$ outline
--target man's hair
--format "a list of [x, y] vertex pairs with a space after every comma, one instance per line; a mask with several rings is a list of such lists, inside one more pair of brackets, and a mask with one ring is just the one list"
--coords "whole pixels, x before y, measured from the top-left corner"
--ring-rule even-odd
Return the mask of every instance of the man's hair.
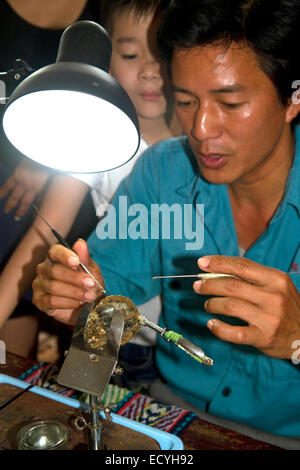
[[215, 44], [223, 44], [225, 51], [233, 41], [243, 43], [251, 48], [256, 54], [260, 67], [272, 81], [283, 104], [287, 104], [293, 92], [292, 83], [295, 79], [300, 79], [299, 64], [300, 30], [300, 0], [172, 0], [166, 10], [158, 32], [158, 44], [161, 54], [168, 64], [169, 70], [174, 49], [189, 49], [194, 47]]
[[113, 28], [113, 20], [115, 15], [127, 10], [128, 11], [132, 11], [137, 21], [143, 16], [152, 13], [156, 14], [160, 14], [169, 2], [168, 0], [102, 0], [101, 5], [101, 15], [102, 23], [105, 28], [111, 35]]

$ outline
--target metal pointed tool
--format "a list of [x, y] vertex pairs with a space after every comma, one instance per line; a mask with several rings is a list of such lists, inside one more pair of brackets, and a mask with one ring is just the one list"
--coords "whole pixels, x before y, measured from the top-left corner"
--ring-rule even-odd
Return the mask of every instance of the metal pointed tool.
[[161, 327], [149, 320], [144, 316], [140, 315], [139, 320], [142, 325], [149, 327], [160, 334], [161, 337], [167, 342], [172, 342], [185, 352], [191, 356], [191, 357], [199, 362], [209, 366], [213, 366], [213, 360], [207, 356], [201, 348], [190, 341], [186, 339], [180, 334], [174, 331], [165, 329]]
[[178, 275], [154, 276], [152, 279], [156, 279], [175, 278], [191, 278], [208, 279], [212, 279], [229, 277], [230, 278], [237, 278], [237, 276], [229, 274], [221, 273], [200, 273], [196, 274]]
[[[231, 278], [242, 279], [238, 277], [238, 276], [230, 274], [222, 273], [197, 273], [195, 274], [175, 275], [173, 275], [153, 276], [152, 279], [157, 279], [178, 278], [196, 278], [205, 280], [206, 279], [228, 278]], [[292, 271], [290, 271], [286, 273], [289, 274], [300, 274], [300, 272]]]
[[[71, 247], [65, 239], [57, 232], [41, 214], [38, 208], [33, 204], [32, 205], [33, 209], [34, 208], [38, 215], [44, 222], [49, 228], [58, 241], [65, 247], [73, 251]], [[106, 292], [105, 290], [88, 269], [79, 259], [79, 264], [84, 271], [88, 274], [95, 283], [98, 288], [101, 292], [105, 294]]]

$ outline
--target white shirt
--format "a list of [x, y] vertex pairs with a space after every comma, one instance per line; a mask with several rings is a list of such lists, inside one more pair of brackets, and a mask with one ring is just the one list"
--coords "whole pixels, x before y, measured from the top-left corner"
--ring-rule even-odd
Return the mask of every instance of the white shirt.
[[140, 140], [140, 145], [136, 153], [132, 159], [122, 166], [112, 170], [97, 173], [81, 174], [72, 174], [73, 177], [82, 181], [90, 186], [96, 214], [100, 218], [103, 216], [115, 194], [122, 180], [130, 174], [137, 161], [141, 155], [148, 147], [147, 142], [143, 139]]

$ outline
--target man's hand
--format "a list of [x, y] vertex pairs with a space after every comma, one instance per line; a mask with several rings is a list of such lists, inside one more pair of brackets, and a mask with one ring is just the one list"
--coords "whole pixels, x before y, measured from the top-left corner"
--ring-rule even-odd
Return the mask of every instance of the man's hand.
[[79, 240], [73, 245], [73, 252], [61, 245], [55, 245], [50, 248], [47, 259], [37, 266], [37, 276], [33, 282], [33, 303], [42, 311], [62, 322], [72, 325], [76, 323], [80, 307], [85, 303], [93, 301], [101, 295], [93, 280], [83, 271], [79, 268], [79, 259], [83, 262], [100, 284], [103, 285], [103, 279], [99, 268], [95, 262], [89, 256], [86, 242], [83, 240]]
[[15, 218], [18, 219], [24, 215], [35, 198], [41, 191], [49, 176], [49, 173], [40, 165], [25, 158], [23, 158], [18, 166], [5, 182], [0, 188], [0, 200], [10, 194], [4, 206], [4, 211], [7, 213], [11, 211], [17, 207], [15, 214]]
[[213, 314], [220, 314], [240, 318], [246, 322], [248, 326], [231, 326], [217, 319], [209, 320], [207, 325], [215, 336], [223, 340], [238, 344], [245, 344], [253, 346], [269, 356], [286, 359], [291, 359], [293, 353], [292, 344], [295, 340], [300, 340], [300, 294], [288, 275], [276, 269], [266, 267], [245, 258], [218, 256], [209, 256], [198, 259], [199, 266], [203, 271], [233, 274], [239, 278], [223, 278], [198, 281], [194, 282], [194, 289], [196, 293], [214, 296], [205, 303], [206, 311]]

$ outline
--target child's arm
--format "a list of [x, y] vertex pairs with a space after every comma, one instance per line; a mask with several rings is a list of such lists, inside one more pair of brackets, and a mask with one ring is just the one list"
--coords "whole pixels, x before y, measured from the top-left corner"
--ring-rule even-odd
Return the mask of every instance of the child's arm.
[[[36, 273], [36, 267], [46, 256], [49, 246], [57, 242], [52, 233], [40, 217], [36, 217], [32, 225], [11, 256], [0, 276], [0, 300], [1, 304], [0, 317], [0, 329], [12, 313], [17, 305], [20, 299], [30, 287]], [[66, 236], [70, 229], [83, 200], [88, 190], [88, 185], [70, 176], [64, 175], [58, 175], [52, 181], [42, 203], [40, 209], [43, 216], [62, 236]]]

